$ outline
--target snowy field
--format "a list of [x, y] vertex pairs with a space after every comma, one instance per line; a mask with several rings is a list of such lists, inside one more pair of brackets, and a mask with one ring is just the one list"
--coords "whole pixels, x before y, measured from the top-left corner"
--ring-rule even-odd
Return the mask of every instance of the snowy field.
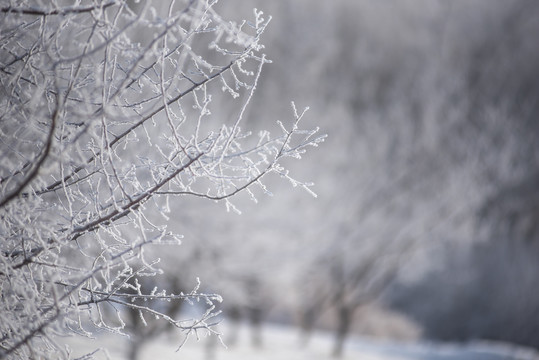
[[[299, 346], [299, 336], [296, 330], [291, 328], [275, 326], [267, 326], [264, 330], [263, 346], [260, 350], [253, 348], [249, 342], [247, 329], [241, 329], [239, 341], [236, 346], [225, 348], [217, 342], [203, 338], [198, 341], [191, 339], [180, 351], [176, 352], [177, 343], [169, 337], [160, 338], [145, 344], [139, 360], [167, 360], [171, 359], [206, 360], [324, 360], [334, 359], [330, 356], [332, 344], [332, 338], [330, 334], [318, 333], [314, 335], [309, 345], [303, 348]], [[529, 350], [496, 343], [471, 343], [467, 345], [422, 343], [417, 344], [391, 343], [368, 339], [354, 338], [348, 342], [342, 360], [349, 360], [512, 360], [532, 360], [539, 359], [539, 353]], [[124, 338], [113, 335], [107, 335], [99, 338], [99, 345], [107, 348], [109, 358], [116, 360], [126, 360], [127, 349], [129, 342]], [[87, 343], [72, 340], [67, 342], [73, 351], [73, 355], [80, 355], [89, 347]], [[99, 352], [99, 360], [108, 358], [103, 352]]]

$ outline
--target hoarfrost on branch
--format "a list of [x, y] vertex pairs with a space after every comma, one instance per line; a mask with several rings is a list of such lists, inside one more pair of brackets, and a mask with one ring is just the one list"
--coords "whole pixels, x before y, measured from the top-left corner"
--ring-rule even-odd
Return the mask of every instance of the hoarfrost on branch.
[[[263, 176], [273, 171], [310, 191], [311, 184], [292, 179], [280, 161], [284, 157], [299, 158], [306, 148], [324, 140], [313, 131], [300, 129], [299, 123], [304, 114], [293, 107], [293, 124], [281, 124], [282, 133], [274, 136], [263, 130], [257, 138], [240, 127], [266, 60], [260, 38], [270, 20], [259, 11], [254, 11], [254, 20], [236, 24], [220, 18], [211, 1], [172, 1], [159, 12], [148, 5], [131, 9], [125, 1], [80, 1], [69, 7], [37, 7], [31, 1], [5, 2], [0, 9], [0, 237], [0, 358], [68, 358], [68, 351], [56, 342], [57, 335], [72, 334], [89, 337], [101, 330], [125, 333], [124, 309], [137, 310], [143, 323], [148, 316], [162, 319], [183, 332], [185, 339], [201, 330], [217, 334], [212, 325], [220, 295], [201, 293], [198, 285], [189, 293], [174, 294], [158, 288], [145, 289], [139, 279], [162, 273], [159, 262], [143, 252], [150, 244], [178, 244], [182, 235], [168, 231], [165, 222], [175, 215], [169, 213], [168, 197], [195, 196], [205, 200], [224, 201], [228, 209], [235, 209], [230, 197], [253, 186], [270, 193], [262, 181]], [[173, 318], [144, 303], [168, 301], [204, 302], [207, 308], [201, 318], [189, 321]], [[233, 117], [219, 110], [224, 102], [234, 102], [235, 110]]]

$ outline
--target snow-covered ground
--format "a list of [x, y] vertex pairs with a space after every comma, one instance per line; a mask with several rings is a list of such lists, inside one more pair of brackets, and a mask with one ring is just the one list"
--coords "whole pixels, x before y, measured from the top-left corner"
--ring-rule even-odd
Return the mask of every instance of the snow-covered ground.
[[[199, 341], [192, 339], [181, 349], [176, 352], [179, 340], [175, 341], [169, 336], [160, 338], [145, 344], [140, 360], [166, 360], [170, 359], [207, 360], [325, 360], [333, 359], [330, 355], [333, 340], [330, 334], [324, 333], [316, 333], [307, 347], [299, 347], [299, 336], [296, 330], [288, 327], [276, 326], [266, 326], [263, 333], [263, 348], [253, 348], [249, 342], [247, 329], [241, 329], [238, 344], [224, 348], [220, 343], [203, 338]], [[539, 353], [529, 350], [496, 343], [479, 342], [463, 345], [451, 344], [417, 343], [413, 344], [384, 342], [370, 339], [354, 338], [348, 341], [342, 360], [505, 360], [532, 360], [539, 359]], [[99, 346], [106, 347], [110, 358], [116, 360], [125, 360], [129, 343], [126, 339], [112, 335], [106, 335], [99, 338]], [[89, 344], [78, 340], [67, 341], [75, 354], [81, 354], [88, 349]], [[99, 358], [106, 359], [104, 353], [99, 352]]]

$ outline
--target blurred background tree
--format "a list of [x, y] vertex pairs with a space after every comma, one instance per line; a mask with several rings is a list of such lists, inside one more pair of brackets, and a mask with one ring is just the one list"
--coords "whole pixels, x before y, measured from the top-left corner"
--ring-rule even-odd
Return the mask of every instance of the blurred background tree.
[[[538, 347], [535, 321], [539, 302], [535, 293], [537, 275], [537, 173], [539, 158], [538, 98], [539, 53], [534, 35], [539, 29], [539, 5], [529, 0], [493, 1], [318, 1], [298, 0], [292, 1], [252, 2], [275, 18], [268, 32], [268, 56], [279, 60], [269, 66], [255, 107], [264, 110], [254, 121], [261, 124], [267, 121], [265, 114], [286, 114], [286, 109], [268, 107], [268, 100], [292, 97], [299, 103], [309, 103], [314, 110], [312, 118], [329, 136], [324, 150], [315, 152], [299, 167], [304, 177], [315, 180], [317, 200], [286, 192], [288, 200], [253, 216], [251, 223], [268, 223], [283, 230], [276, 236], [257, 227], [240, 229], [241, 237], [266, 240], [242, 245], [241, 252], [252, 253], [247, 247], [260, 248], [255, 262], [246, 266], [244, 272], [260, 273], [260, 257], [269, 256], [267, 274], [260, 276], [268, 302], [265, 319], [290, 322], [292, 317], [307, 330], [313, 327], [335, 330], [337, 342], [333, 353], [341, 354], [343, 338], [349, 333], [404, 339], [424, 338], [453, 341], [491, 339]], [[238, 15], [234, 1], [219, 4], [233, 17]]]

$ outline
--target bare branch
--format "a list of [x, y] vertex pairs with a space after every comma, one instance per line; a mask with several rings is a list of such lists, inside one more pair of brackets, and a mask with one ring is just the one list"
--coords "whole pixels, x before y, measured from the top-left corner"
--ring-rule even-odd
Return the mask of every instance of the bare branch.
[[112, 1], [100, 5], [86, 6], [80, 6], [64, 7], [60, 9], [51, 9], [49, 10], [33, 8], [28, 8], [16, 7], [8, 6], [0, 8], [0, 12], [7, 13], [42, 16], [59, 15], [78, 14], [91, 12], [98, 9], [104, 9], [116, 4], [118, 4], [118, 1]]

